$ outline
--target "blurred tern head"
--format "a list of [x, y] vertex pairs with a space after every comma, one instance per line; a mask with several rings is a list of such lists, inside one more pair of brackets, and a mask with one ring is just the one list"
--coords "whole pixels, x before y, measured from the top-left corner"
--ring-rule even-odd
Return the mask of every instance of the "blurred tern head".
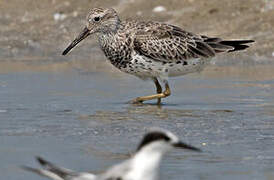
[[155, 128], [145, 135], [143, 139], [139, 145], [137, 149], [137, 152], [143, 151], [143, 152], [147, 151], [164, 153], [168, 152], [169, 150], [173, 148], [184, 149], [195, 151], [199, 151], [201, 150], [197, 148], [187, 144], [183, 143], [177, 136], [170, 132], [162, 129], [156, 128]]

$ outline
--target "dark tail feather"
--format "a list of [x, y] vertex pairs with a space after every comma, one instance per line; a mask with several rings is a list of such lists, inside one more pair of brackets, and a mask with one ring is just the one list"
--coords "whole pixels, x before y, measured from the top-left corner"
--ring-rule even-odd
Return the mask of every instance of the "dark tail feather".
[[48, 178], [56, 180], [62, 180], [67, 178], [65, 177], [74, 176], [75, 173], [72, 171], [68, 169], [62, 168], [64, 167], [59, 167], [40, 157], [36, 157], [37, 160], [43, 168], [44, 169], [38, 169], [26, 166], [21, 166], [22, 169], [33, 172], [42, 176], [48, 177]]
[[223, 40], [220, 38], [213, 38], [205, 36], [202, 36], [203, 39], [205, 43], [207, 43], [210, 47], [214, 49], [215, 53], [227, 52], [231, 52], [236, 51], [243, 50], [249, 47], [250, 46], [246, 44], [252, 43], [255, 41], [251, 40]]
[[38, 169], [26, 166], [21, 166], [22, 169], [25, 170], [35, 173], [42, 176], [47, 177], [54, 180], [76, 179], [95, 179], [96, 177], [96, 176], [90, 173], [80, 173], [72, 171], [72, 170], [61, 167], [59, 167], [40, 157], [36, 157], [37, 160], [43, 168], [42, 169]]
[[47, 170], [43, 169], [38, 169], [26, 166], [21, 166], [22, 169], [28, 171], [32, 172], [41, 176], [47, 177], [47, 178], [55, 180], [61, 180], [64, 178], [62, 178], [56, 174]]
[[47, 170], [61, 177], [62, 178], [63, 178], [71, 174], [72, 173], [74, 172], [70, 170], [62, 167], [58, 167], [55, 165], [44, 159], [40, 157], [36, 157], [37, 161]]
[[227, 41], [221, 41], [218, 43], [226, 46], [229, 46], [234, 48], [229, 50], [226, 52], [231, 52], [236, 51], [243, 50], [249, 47], [250, 46], [245, 44], [253, 43], [255, 41], [251, 40], [229, 40]]
[[36, 169], [31, 167], [25, 166], [21, 166], [21, 169], [28, 171], [30, 171], [36, 173], [40, 175], [44, 175], [43, 172], [42, 174], [40, 169]]

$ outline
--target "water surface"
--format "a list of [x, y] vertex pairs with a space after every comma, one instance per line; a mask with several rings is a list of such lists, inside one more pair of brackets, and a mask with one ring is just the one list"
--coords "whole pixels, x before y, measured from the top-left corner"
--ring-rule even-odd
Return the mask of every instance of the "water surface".
[[36, 180], [44, 178], [23, 171], [17, 168], [21, 165], [38, 166], [33, 157], [39, 155], [62, 166], [80, 171], [102, 172], [104, 169], [129, 157], [134, 151], [143, 134], [151, 127], [161, 127], [172, 131], [180, 136], [182, 140], [202, 149], [202, 153], [187, 152], [174, 150], [164, 158], [161, 168], [162, 179], [178, 180], [182, 178], [192, 180], [198, 179], [205, 180], [218, 179], [222, 180], [237, 179], [247, 180], [254, 179], [274, 179], [274, 109], [274, 81], [272, 76], [259, 74], [259, 78], [251, 77], [259, 73], [247, 71], [241, 74], [229, 73], [229, 67], [208, 70], [205, 74], [196, 74], [173, 79], [169, 82], [172, 89], [172, 95], [164, 100], [161, 107], [155, 106], [153, 100], [142, 107], [125, 103], [136, 96], [152, 94], [155, 90], [152, 82], [145, 82], [131, 76], [127, 76], [123, 74], [99, 72], [81, 72], [77, 70], [57, 72], [46, 71], [42, 72], [31, 71], [21, 72], [7, 72], [0, 74], [0, 160], [0, 173], [2, 178], [10, 180]]

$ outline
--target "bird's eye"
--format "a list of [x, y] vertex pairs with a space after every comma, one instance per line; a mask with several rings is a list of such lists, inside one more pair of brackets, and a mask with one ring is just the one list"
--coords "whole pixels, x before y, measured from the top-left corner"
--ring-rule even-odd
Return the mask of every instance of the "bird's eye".
[[100, 17], [95, 17], [93, 18], [94, 22], [96, 22], [100, 21]]

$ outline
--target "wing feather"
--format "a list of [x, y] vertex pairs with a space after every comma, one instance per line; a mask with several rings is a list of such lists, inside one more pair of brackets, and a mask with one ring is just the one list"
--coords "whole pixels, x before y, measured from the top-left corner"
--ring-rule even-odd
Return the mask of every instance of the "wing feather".
[[36, 157], [37, 160], [42, 167], [42, 169], [38, 169], [26, 166], [22, 166], [22, 169], [35, 173], [42, 176], [47, 177], [54, 180], [73, 180], [77, 179], [86, 180], [91, 180], [96, 179], [96, 176], [90, 173], [80, 172], [76, 172], [72, 171], [72, 170], [57, 166], [50, 162], [40, 157]]
[[185, 31], [178, 27], [171, 25], [164, 24], [160, 23], [150, 22], [146, 24], [146, 28], [138, 29], [134, 37], [134, 49], [139, 53], [143, 55], [158, 61], [168, 62], [172, 62], [178, 60], [187, 60], [193, 58], [199, 58], [203, 57], [206, 58], [214, 56], [215, 52], [213, 48], [205, 42], [203, 38], [201, 37]]

